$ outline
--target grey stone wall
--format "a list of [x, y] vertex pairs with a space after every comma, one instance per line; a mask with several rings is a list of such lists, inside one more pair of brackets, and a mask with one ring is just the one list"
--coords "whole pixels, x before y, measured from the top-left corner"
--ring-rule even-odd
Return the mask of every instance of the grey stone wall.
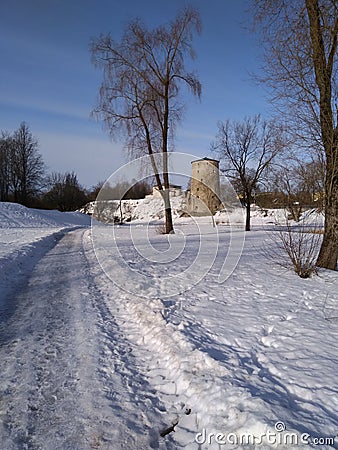
[[210, 213], [214, 214], [221, 206], [220, 195], [220, 186], [219, 161], [207, 158], [203, 158], [192, 162], [192, 172], [190, 192], [188, 196], [188, 210], [190, 214], [201, 215], [210, 215]]

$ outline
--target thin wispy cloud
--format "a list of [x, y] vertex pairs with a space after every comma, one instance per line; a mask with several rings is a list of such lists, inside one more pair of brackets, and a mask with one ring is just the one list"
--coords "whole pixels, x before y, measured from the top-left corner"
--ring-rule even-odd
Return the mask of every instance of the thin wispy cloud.
[[62, 101], [52, 101], [48, 99], [39, 98], [35, 96], [28, 95], [24, 97], [15, 95], [17, 94], [15, 93], [8, 92], [1, 95], [0, 104], [3, 107], [7, 107], [25, 109], [32, 112], [53, 115], [59, 115], [69, 119], [78, 119], [89, 120], [91, 111], [87, 108], [78, 106], [73, 103], [65, 103]]

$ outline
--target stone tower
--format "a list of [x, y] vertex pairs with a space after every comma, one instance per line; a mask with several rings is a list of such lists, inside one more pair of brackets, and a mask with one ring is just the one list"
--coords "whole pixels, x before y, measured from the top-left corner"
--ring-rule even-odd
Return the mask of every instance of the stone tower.
[[220, 161], [208, 158], [204, 158], [198, 160], [192, 161], [192, 173], [190, 191], [190, 195], [188, 201], [188, 207], [190, 214], [201, 215], [207, 215], [211, 213], [214, 214], [221, 205], [220, 196], [220, 186], [219, 163]]

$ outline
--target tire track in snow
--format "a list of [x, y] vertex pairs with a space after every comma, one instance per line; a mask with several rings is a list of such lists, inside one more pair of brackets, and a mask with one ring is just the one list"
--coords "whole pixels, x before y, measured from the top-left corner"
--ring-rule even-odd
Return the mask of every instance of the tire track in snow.
[[39, 239], [28, 244], [23, 245], [17, 250], [0, 258], [0, 269], [1, 273], [0, 288], [1, 297], [0, 302], [0, 342], [2, 343], [9, 337], [7, 328], [3, 325], [15, 311], [16, 305], [15, 300], [16, 294], [27, 282], [36, 265], [47, 252], [51, 250], [64, 235], [66, 230], [58, 230], [52, 233], [49, 229], [47, 234]]

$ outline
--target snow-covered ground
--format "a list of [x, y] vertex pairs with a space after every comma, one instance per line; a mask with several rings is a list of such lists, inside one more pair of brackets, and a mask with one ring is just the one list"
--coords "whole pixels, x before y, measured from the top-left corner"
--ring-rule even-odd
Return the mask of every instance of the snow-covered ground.
[[1, 449], [63, 450], [112, 449], [170, 449], [283, 448], [338, 448], [338, 391], [337, 378], [338, 356], [338, 273], [322, 270], [311, 279], [302, 279], [266, 256], [266, 245], [273, 251], [271, 231], [277, 213], [254, 213], [253, 230], [245, 234], [240, 226], [242, 218], [239, 210], [216, 218], [218, 225], [214, 228], [210, 218], [175, 218], [176, 235], [160, 235], [152, 217], [122, 226], [106, 225], [95, 222], [89, 228], [87, 216], [30, 210], [16, 205], [0, 204], [0, 260], [1, 268], [0, 297], [0, 435]]

